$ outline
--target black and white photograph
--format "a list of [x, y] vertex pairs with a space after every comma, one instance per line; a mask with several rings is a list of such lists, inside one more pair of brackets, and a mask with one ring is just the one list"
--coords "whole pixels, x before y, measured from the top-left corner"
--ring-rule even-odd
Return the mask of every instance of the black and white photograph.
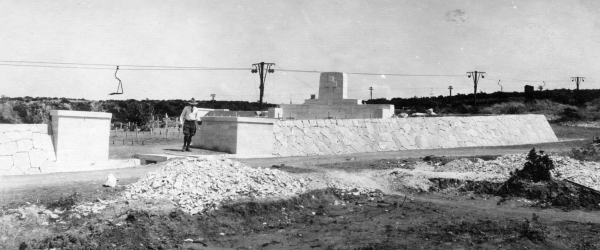
[[271, 249], [375, 250], [416, 249], [600, 249], [600, 1], [589, 0], [71, 0], [0, 0], [0, 250], [169, 249]]

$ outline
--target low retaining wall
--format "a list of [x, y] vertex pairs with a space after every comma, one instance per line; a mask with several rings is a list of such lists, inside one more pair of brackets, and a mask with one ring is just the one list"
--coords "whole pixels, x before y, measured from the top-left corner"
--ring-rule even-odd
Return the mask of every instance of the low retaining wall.
[[319, 155], [345, 154], [363, 152], [389, 151], [413, 149], [423, 149], [511, 145], [553, 142], [558, 140], [546, 119], [543, 115], [505, 115], [503, 116], [455, 117], [399, 118], [387, 119], [338, 119], [277, 121], [273, 127], [275, 141], [273, 154], [280, 156]]
[[56, 160], [55, 152], [51, 137], [47, 124], [0, 124], [0, 175], [38, 174], [42, 172], [42, 168], [52, 163]]
[[275, 119], [243, 117], [202, 117], [202, 124], [193, 139], [192, 147], [219, 151], [243, 155], [272, 155], [274, 142], [273, 130], [273, 126]]
[[139, 165], [140, 161], [136, 159], [108, 160], [108, 146], [111, 113], [52, 110], [52, 128], [46, 124], [0, 124], [0, 176], [11, 175], [34, 174], [112, 169], [131, 167]]

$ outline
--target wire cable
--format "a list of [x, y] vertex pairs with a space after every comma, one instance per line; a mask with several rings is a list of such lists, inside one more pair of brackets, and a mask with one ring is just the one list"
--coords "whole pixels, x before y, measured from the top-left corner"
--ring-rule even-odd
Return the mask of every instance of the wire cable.
[[[450, 76], [454, 77], [459, 76], [466, 76], [464, 75], [458, 75], [442, 74], [438, 75], [432, 74], [410, 74], [388, 73], [375, 73], [355, 72], [346, 73], [346, 74], [351, 75], [372, 75], [379, 76], [383, 75], [388, 76], [404, 76], [409, 77], [413, 76], [417, 77], [421, 76], [434, 77], [446, 77]], [[284, 69], [276, 65], [276, 66], [280, 68], [281, 71], [290, 72], [312, 73], [325, 73], [325, 71], [318, 71], [314, 70], [312, 71], [306, 70]]]
[[[150, 68], [173, 69], [206, 69], [210, 70], [219, 69], [245, 70], [249, 70], [252, 68], [236, 68], [214, 67], [207, 67], [185, 66], [169, 66], [147, 65], [132, 65], [122, 64], [118, 66], [123, 67], [146, 68]], [[72, 65], [95, 66], [99, 66], [114, 67], [118, 65], [112, 64], [96, 64], [82, 63], [60, 62], [52, 62], [30, 61], [18, 61], [0, 60], [0, 63], [10, 63], [16, 66], [20, 65], [33, 64], [38, 64], [61, 65]], [[128, 70], [133, 70], [132, 68]], [[120, 69], [123, 70], [123, 68]]]
[[[293, 71], [283, 69], [277, 65], [274, 65], [282, 71], [288, 72], [289, 75], [293, 77], [302, 83], [306, 86], [312, 89], [312, 90], [316, 90], [317, 89], [312, 86], [303, 81], [297, 77], [290, 73], [289, 72], [298, 72], [300, 71], [296, 71], [292, 70]], [[311, 73], [313, 73], [312, 71]]]
[[11, 66], [28, 67], [47, 68], [65, 68], [84, 69], [92, 69], [109, 70], [113, 70], [113, 68], [93, 67], [84, 67], [66, 66], [62, 66], [42, 65], [22, 65], [16, 64], [0, 63], [0, 66]]

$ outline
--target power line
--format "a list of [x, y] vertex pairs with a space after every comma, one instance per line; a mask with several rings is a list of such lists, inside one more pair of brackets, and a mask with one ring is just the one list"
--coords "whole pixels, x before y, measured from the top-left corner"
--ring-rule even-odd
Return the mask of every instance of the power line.
[[[422, 76], [431, 77], [446, 77], [453, 76], [451, 77], [460, 76], [462, 77], [463, 75], [440, 74], [439, 75], [433, 74], [411, 74], [389, 73], [379, 73], [357, 72], [343, 72], [349, 75], [359, 75], [388, 76], [395, 76], [416, 77]], [[287, 72], [291, 72], [312, 73], [323, 73], [327, 71], [320, 71], [312, 70], [314, 71], [305, 70], [285, 69], [281, 69], [281, 71]]]
[[[292, 74], [288, 74], [290, 73], [287, 74], [293, 77], [297, 80], [304, 84], [306, 86], [314, 90], [316, 90], [315, 88], [308, 84]], [[278, 68], [279, 68], [280, 71], [288, 72], [292, 71], [290, 72], [298, 72], [300, 71], [292, 70], [287, 70], [282, 68], [277, 65], [274, 66]]]
[[277, 65], [274, 65], [280, 69], [280, 71], [287, 72], [294, 72], [311, 73], [324, 73], [324, 71], [317, 71], [301, 70], [285, 69], [282, 68]]
[[[143, 71], [150, 70], [155, 71], [159, 70], [180, 71], [199, 71], [222, 70], [250, 70], [250, 68], [120, 68], [120, 70], [135, 71]], [[0, 66], [28, 67], [43, 68], [58, 68], [79, 69], [83, 69], [106, 70], [113, 70], [112, 65], [111, 68], [105, 67], [76, 66], [70, 66], [48, 65], [38, 65], [18, 64], [0, 63]]]
[[109, 70], [113, 70], [113, 68], [109, 68], [93, 67], [83, 67], [67, 66], [63, 66], [43, 65], [22, 65], [16, 64], [0, 63], [1, 66], [9, 66], [28, 67], [48, 68], [66, 68], [85, 69], [92, 69]]
[[[148, 65], [135, 65], [119, 64], [117, 66], [125, 67], [148, 68], [153, 68], [176, 69], [239, 69], [250, 70], [250, 68], [236, 68], [214, 67], [208, 67], [186, 66], [170, 66]], [[118, 64], [99, 64], [81, 63], [61, 62], [53, 62], [31, 61], [18, 61], [0, 60], [0, 63], [20, 63], [17, 65], [28, 64], [39, 64], [62, 65], [73, 65], [96, 66], [101, 66], [114, 67]]]
[[489, 80], [500, 80], [510, 82], [544, 82], [542, 81], [551, 82], [561, 82], [566, 80], [540, 80], [522, 79], [508, 78], [491, 75], [487, 75], [490, 76], [486, 79]]
[[347, 73], [345, 74], [352, 75], [366, 75], [385, 76], [393, 76], [412, 77], [448, 77], [465, 76], [463, 75], [441, 75], [421, 74], [407, 74], [387, 73]]

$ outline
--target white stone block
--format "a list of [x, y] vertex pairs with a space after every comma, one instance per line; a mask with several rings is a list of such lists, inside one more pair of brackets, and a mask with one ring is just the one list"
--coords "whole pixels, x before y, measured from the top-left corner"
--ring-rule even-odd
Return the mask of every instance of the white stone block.
[[25, 139], [32, 139], [33, 132], [31, 131], [20, 131], [21, 137]]
[[13, 141], [4, 133], [6, 132], [0, 132], [0, 144], [6, 143], [9, 142]]
[[22, 137], [20, 133], [15, 131], [9, 131], [5, 132], [5, 134], [10, 140], [14, 142], [14, 141], [18, 141], [18, 140], [22, 139]]
[[42, 134], [49, 134], [49, 125], [47, 124], [37, 124], [36, 128], [38, 129], [32, 131], [32, 132], [36, 132]]
[[21, 152], [25, 152], [31, 150], [33, 147], [33, 143], [31, 139], [22, 139], [17, 141], [18, 151]]
[[0, 171], [4, 171], [8, 170], [13, 167], [13, 157], [11, 156], [0, 156]]
[[5, 156], [9, 155], [8, 156], [12, 155], [16, 153], [18, 148], [17, 143], [18, 142], [6, 142], [8, 143], [4, 143], [0, 144], [0, 156], [4, 155]]
[[43, 147], [42, 134], [35, 132], [37, 133], [33, 133], [32, 136], [33, 147], [37, 149], [42, 149]]
[[26, 172], [14, 166], [13, 167], [6, 171], [0, 171], [0, 175], [10, 176], [13, 175], [22, 175]]
[[50, 135], [40, 134], [42, 146], [41, 149], [48, 151], [52, 151], [53, 152], [55, 151], [53, 141], [52, 143], [52, 138]]
[[34, 149], [30, 151], [29, 150], [29, 155], [31, 167], [36, 168], [40, 168], [45, 161], [47, 160], [48, 156], [47, 152], [43, 150], [39, 149]]
[[282, 125], [278, 124], [274, 124], [273, 128], [273, 132], [276, 134], [281, 132], [282, 130]]
[[15, 153], [13, 156], [14, 167], [24, 171], [30, 168], [31, 166], [31, 164], [28, 152], [17, 152], [19, 153]]

